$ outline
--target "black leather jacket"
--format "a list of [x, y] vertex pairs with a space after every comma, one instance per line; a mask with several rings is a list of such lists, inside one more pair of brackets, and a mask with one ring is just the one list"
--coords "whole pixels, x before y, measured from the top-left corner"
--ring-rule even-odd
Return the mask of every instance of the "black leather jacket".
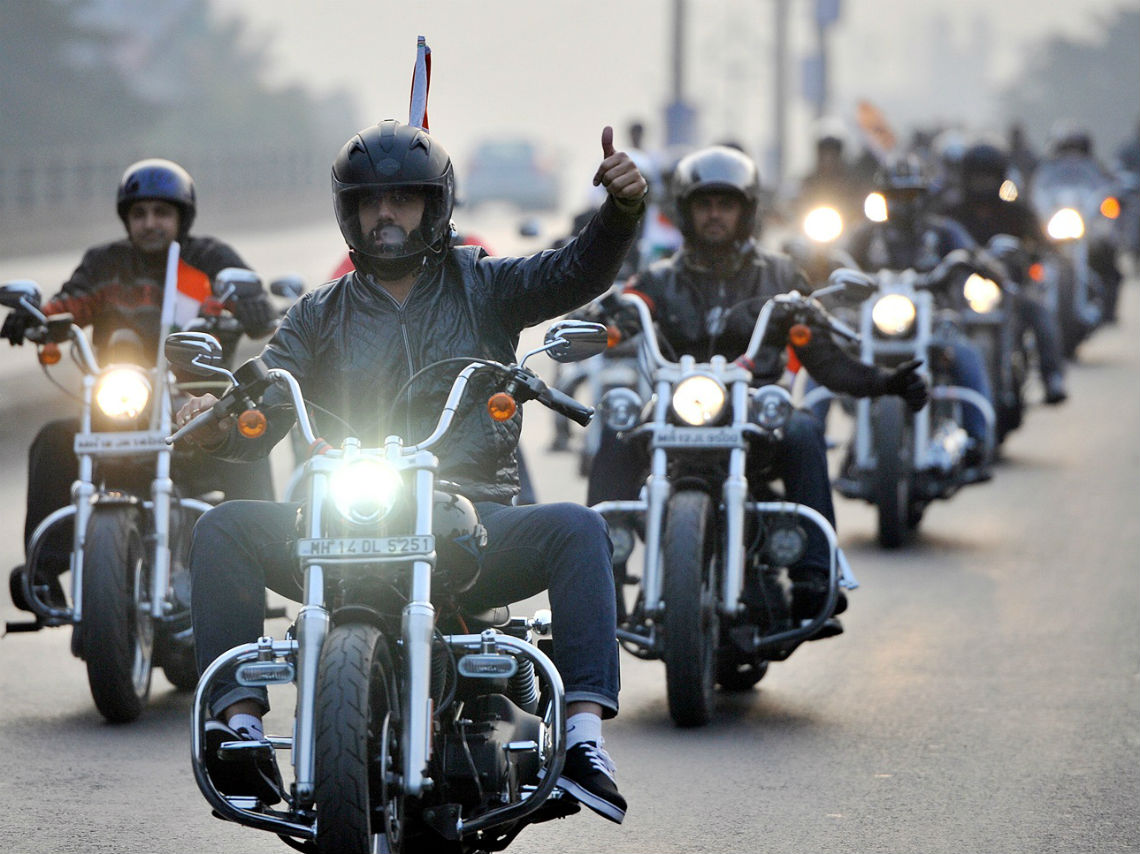
[[[745, 353], [760, 309], [770, 297], [793, 290], [808, 291], [807, 281], [789, 256], [765, 251], [749, 245], [744, 251], [738, 271], [730, 275], [721, 275], [703, 268], [686, 250], [656, 263], [630, 282], [627, 288], [648, 297], [658, 328], [658, 334], [665, 357], [688, 354], [701, 363], [718, 354], [732, 361]], [[861, 396], [880, 394], [887, 372], [856, 360], [835, 343], [825, 325], [815, 328], [811, 343], [796, 349], [796, 354], [817, 382], [837, 392]], [[769, 325], [769, 333], [755, 357], [752, 368], [755, 385], [779, 381], [785, 367], [785, 331]]]
[[[452, 381], [464, 365], [459, 361], [443, 365], [419, 378], [397, 402], [394, 395], [411, 375], [438, 360], [472, 356], [513, 363], [521, 330], [574, 309], [610, 287], [635, 233], [642, 207], [627, 213], [608, 200], [575, 240], [563, 247], [527, 257], [490, 256], [479, 246], [452, 247], [440, 263], [423, 272], [402, 306], [372, 279], [354, 271], [309, 293], [293, 305], [260, 357], [268, 366], [287, 369], [298, 379], [306, 399], [344, 419], [366, 446], [379, 446], [387, 434], [398, 433], [411, 443], [428, 437], [437, 422]], [[519, 489], [514, 455], [521, 427], [521, 412], [505, 423], [494, 422], [487, 414], [485, 385], [475, 380], [469, 387], [447, 438], [433, 449], [440, 459], [440, 477], [453, 483], [470, 499], [508, 502]], [[229, 459], [248, 460], [265, 455], [292, 425], [292, 412], [269, 412], [270, 428], [260, 440], [244, 440], [232, 433], [215, 453]], [[335, 446], [348, 430], [335, 419], [317, 411], [316, 431]]]

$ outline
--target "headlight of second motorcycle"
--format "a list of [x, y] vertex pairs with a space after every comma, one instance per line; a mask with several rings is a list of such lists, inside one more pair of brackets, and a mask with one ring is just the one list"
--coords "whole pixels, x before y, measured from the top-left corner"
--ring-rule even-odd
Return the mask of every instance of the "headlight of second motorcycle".
[[105, 415], [115, 420], [126, 421], [135, 419], [145, 410], [149, 401], [151, 390], [150, 380], [143, 370], [134, 366], [112, 366], [102, 372], [96, 382], [94, 396], [97, 407]]
[[843, 222], [842, 217], [836, 209], [826, 206], [820, 206], [809, 211], [806, 215], [803, 222], [803, 229], [806, 236], [813, 241], [819, 243], [831, 243], [840, 237], [843, 231]]
[[1062, 208], [1052, 215], [1047, 225], [1047, 232], [1053, 240], [1075, 240], [1083, 237], [1085, 230], [1083, 219], [1078, 211], [1073, 208]]
[[695, 374], [681, 380], [674, 388], [671, 402], [673, 411], [680, 421], [689, 426], [704, 426], [716, 422], [724, 411], [726, 403], [726, 390], [722, 383], [712, 377], [702, 374]]
[[357, 459], [336, 470], [330, 477], [330, 494], [336, 510], [345, 520], [358, 525], [373, 524], [386, 517], [396, 504], [402, 491], [403, 482], [399, 472], [385, 461], [372, 459]]
[[884, 336], [897, 337], [907, 334], [913, 327], [916, 316], [916, 308], [912, 300], [901, 294], [887, 294], [878, 299], [872, 309], [872, 321], [877, 331]]
[[639, 423], [643, 404], [640, 395], [632, 389], [624, 387], [616, 387], [605, 392], [599, 404], [599, 411], [604, 423], [609, 429], [620, 432], [632, 429]]
[[1002, 294], [1000, 286], [991, 279], [972, 272], [963, 284], [963, 295], [971, 310], [978, 314], [986, 314], [996, 309], [1001, 304]]

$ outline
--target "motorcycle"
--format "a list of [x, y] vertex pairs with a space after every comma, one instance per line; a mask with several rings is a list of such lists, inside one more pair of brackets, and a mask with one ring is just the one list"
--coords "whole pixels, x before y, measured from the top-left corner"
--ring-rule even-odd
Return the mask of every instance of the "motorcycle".
[[1091, 159], [1067, 157], [1042, 163], [1034, 174], [1031, 190], [1031, 203], [1043, 223], [1058, 252], [1058, 262], [1051, 264], [1050, 275], [1056, 279], [1054, 304], [1049, 307], [1057, 312], [1065, 356], [1072, 357], [1080, 343], [1089, 337], [1104, 319], [1106, 306], [1114, 296], [1106, 292], [1106, 284], [1090, 262], [1090, 254], [1113, 242], [1113, 219], [1119, 215], [1119, 203], [1108, 178]]
[[[295, 554], [306, 596], [296, 620], [283, 639], [265, 637], [222, 653], [202, 674], [192, 709], [192, 768], [199, 790], [220, 818], [274, 833], [296, 850], [326, 852], [495, 851], [505, 847], [529, 824], [575, 813], [580, 806], [555, 786], [565, 759], [565, 695], [559, 673], [542, 648], [551, 634], [549, 610], [528, 619], [461, 613], [453, 595], [474, 583], [478, 570], [456, 559], [449, 526], [462, 519], [473, 544], [486, 537], [470, 502], [437, 479], [438, 459], [431, 450], [447, 437], [455, 412], [476, 376], [494, 386], [487, 407], [498, 421], [513, 416], [518, 403], [534, 399], [584, 426], [594, 411], [544, 384], [525, 364], [532, 355], [544, 351], [562, 363], [589, 358], [605, 347], [605, 328], [564, 320], [550, 327], [543, 345], [512, 366], [475, 358], [456, 377], [433, 433], [414, 443], [392, 434], [380, 448], [365, 448], [355, 437], [306, 459], [294, 496], [301, 508]], [[245, 685], [295, 685], [297, 700], [291, 736], [269, 736], [269, 743], [233, 742], [221, 745], [219, 759], [238, 759], [290, 749], [293, 778], [283, 809], [220, 793], [210, 778], [205, 755], [206, 700], [218, 675], [231, 671]], [[215, 417], [237, 414], [247, 436], [265, 430], [264, 415], [255, 407], [269, 388], [284, 389], [310, 448], [319, 448], [299, 384], [288, 372], [251, 360], [231, 374], [218, 366], [219, 347], [209, 336], [186, 331], [169, 337], [166, 346], [170, 361], [225, 376], [232, 387], [219, 401], [171, 436], [173, 442]]]
[[[712, 715], [716, 683], [729, 690], [745, 690], [764, 677], [770, 661], [786, 660], [801, 643], [820, 632], [835, 610], [840, 588], [856, 586], [829, 521], [810, 507], [784, 501], [763, 484], [749, 484], [744, 472], [748, 444], [779, 439], [792, 411], [791, 394], [777, 383], [751, 389], [752, 371], [719, 355], [703, 364], [686, 355], [677, 363], [663, 357], [648, 306], [638, 296], [622, 294], [621, 305], [636, 312], [641, 333], [638, 358], [654, 392], [647, 406], [631, 388], [615, 389], [604, 396], [600, 407], [608, 426], [625, 441], [647, 441], [652, 464], [640, 499], [601, 501], [592, 508], [606, 517], [614, 547], [614, 566], [625, 566], [640, 536], [644, 543], [641, 577], [618, 577], [619, 617], [618, 637], [627, 651], [639, 658], [664, 661], [669, 714], [679, 726], [705, 725]], [[824, 605], [812, 618], [797, 622], [792, 616], [788, 570], [802, 555], [808, 541], [803, 525], [819, 527], [830, 546], [829, 588]], [[792, 339], [804, 344], [811, 336], [806, 320], [823, 321], [840, 334], [855, 335], [827, 312], [817, 298], [793, 292], [770, 299], [758, 314], [744, 359], [754, 358], [775, 316], [789, 325]], [[840, 294], [863, 285], [834, 280], [831, 286], [815, 292], [815, 297]], [[627, 610], [623, 586], [637, 585], [634, 606]]]
[[857, 266], [849, 253], [841, 248], [840, 241], [848, 225], [839, 209], [829, 204], [818, 204], [810, 207], [800, 220], [800, 231], [787, 238], [782, 244], [782, 251], [792, 257], [800, 268], [805, 272], [811, 284], [826, 282], [833, 271], [842, 268], [852, 268]]
[[[932, 500], [950, 498], [962, 487], [988, 478], [983, 467], [967, 465], [968, 436], [963, 426], [963, 407], [975, 407], [985, 420], [984, 460], [992, 459], [997, 417], [991, 402], [973, 389], [953, 385], [946, 347], [965, 335], [960, 313], [951, 308], [938, 309], [935, 293], [949, 286], [948, 280], [958, 281], [964, 299], [981, 308], [985, 302], [995, 305], [1000, 297], [998, 284], [975, 274], [968, 252], [955, 249], [930, 272], [881, 270], [872, 276], [847, 270], [844, 275], [862, 277], [876, 288], [874, 296], [863, 303], [860, 314], [861, 360], [888, 368], [919, 358], [931, 389], [931, 403], [915, 414], [908, 413], [902, 400], [889, 396], [856, 400], [853, 433], [840, 474], [833, 486], [845, 497], [862, 499], [878, 507], [878, 542], [885, 548], [899, 547], [917, 529], [926, 508]], [[812, 391], [804, 403], [810, 405], [830, 394], [825, 388]]]
[[[36, 344], [44, 370], [61, 359], [59, 345], [68, 341], [82, 376], [81, 408], [74, 448], [78, 461], [78, 478], [72, 488], [73, 503], [46, 516], [29, 538], [26, 564], [11, 576], [12, 600], [24, 603], [36, 619], [6, 624], [8, 632], [36, 632], [46, 627], [73, 626], [71, 652], [85, 661], [89, 685], [97, 710], [110, 722], [130, 722], [142, 713], [149, 694], [154, 666], [160, 667], [174, 687], [190, 691], [197, 682], [189, 608], [188, 550], [193, 524], [220, 496], [183, 496], [170, 477], [174, 455], [164, 440], [170, 429], [175, 398], [194, 384], [177, 382], [160, 352], [152, 364], [135, 332], [118, 329], [109, 341], [107, 364], [99, 363], [86, 333], [66, 314], [46, 316], [40, 311], [41, 293], [34, 281], [18, 280], [0, 285], [0, 305], [24, 309], [40, 323], [25, 336]], [[52, 600], [48, 585], [36, 583], [36, 569], [49, 535], [71, 526], [70, 604]], [[261, 285], [252, 271], [229, 267], [216, 276], [210, 314], [200, 323], [225, 338], [240, 335], [241, 325], [220, 307], [225, 300]], [[168, 329], [173, 322], [179, 246], [173, 242], [168, 257], [161, 328]]]

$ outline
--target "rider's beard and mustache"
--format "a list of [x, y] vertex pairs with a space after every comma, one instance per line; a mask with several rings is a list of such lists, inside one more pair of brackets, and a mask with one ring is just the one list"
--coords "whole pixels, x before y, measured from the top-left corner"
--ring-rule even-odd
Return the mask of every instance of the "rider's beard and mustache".
[[402, 278], [420, 269], [425, 264], [425, 256], [421, 253], [404, 254], [411, 249], [408, 245], [412, 238], [412, 234], [404, 230], [400, 225], [390, 222], [379, 222], [364, 235], [366, 245], [370, 248], [367, 254], [350, 250], [350, 256], [358, 269], [383, 281], [390, 281]]

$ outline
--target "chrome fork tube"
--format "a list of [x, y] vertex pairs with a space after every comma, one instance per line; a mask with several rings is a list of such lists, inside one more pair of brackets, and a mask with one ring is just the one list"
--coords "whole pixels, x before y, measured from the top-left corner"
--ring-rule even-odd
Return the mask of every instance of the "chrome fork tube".
[[[170, 507], [173, 484], [170, 475], [171, 453], [169, 446], [157, 453], [155, 478], [152, 483], [152, 493], [155, 541], [154, 558], [152, 568], [150, 609], [152, 617], [157, 619], [164, 616], [170, 577], [171, 556], [170, 549]], [[169, 427], [171, 402], [164, 383], [159, 382], [157, 392], [161, 397], [162, 412], [160, 425]]]
[[[426, 775], [427, 764], [431, 754], [432, 716], [430, 689], [432, 637], [436, 614], [430, 600], [432, 562], [420, 559], [413, 564], [412, 596], [402, 615], [402, 633], [407, 686], [403, 737], [403, 790], [407, 795], [418, 796], [432, 784]], [[434, 475], [430, 470], [420, 469], [416, 471], [416, 535], [432, 534], [432, 515], [434, 499]]]
[[[734, 448], [730, 453], [728, 476], [723, 485], [722, 492], [725, 511], [724, 552], [724, 561], [720, 607], [723, 614], [729, 616], [737, 614], [743, 585], [744, 563], [744, 527], [745, 505], [748, 499], [748, 486], [745, 472], [746, 450], [742, 448]], [[746, 382], [734, 382], [731, 389], [734, 426], [739, 428], [747, 424], [748, 402], [748, 388]]]
[[[78, 623], [82, 620], [83, 597], [83, 557], [87, 527], [92, 510], [91, 500], [95, 490], [93, 482], [94, 459], [89, 453], [78, 456], [78, 479], [72, 484], [71, 493], [76, 510], [74, 519], [73, 546], [70, 561], [72, 592], [72, 614], [74, 622]], [[85, 372], [82, 380], [84, 404], [80, 420], [80, 433], [89, 433], [91, 429], [91, 408], [93, 400], [95, 377]]]
[[[650, 616], [658, 616], [661, 612], [662, 604], [661, 600], [663, 580], [660, 562], [661, 556], [661, 543], [666, 507], [671, 489], [668, 477], [666, 449], [654, 448], [652, 452], [651, 471], [646, 483], [646, 510], [645, 555], [643, 577], [643, 588], [646, 612]], [[657, 396], [653, 423], [665, 424], [669, 405], [671, 384], [667, 381], [657, 383]]]

